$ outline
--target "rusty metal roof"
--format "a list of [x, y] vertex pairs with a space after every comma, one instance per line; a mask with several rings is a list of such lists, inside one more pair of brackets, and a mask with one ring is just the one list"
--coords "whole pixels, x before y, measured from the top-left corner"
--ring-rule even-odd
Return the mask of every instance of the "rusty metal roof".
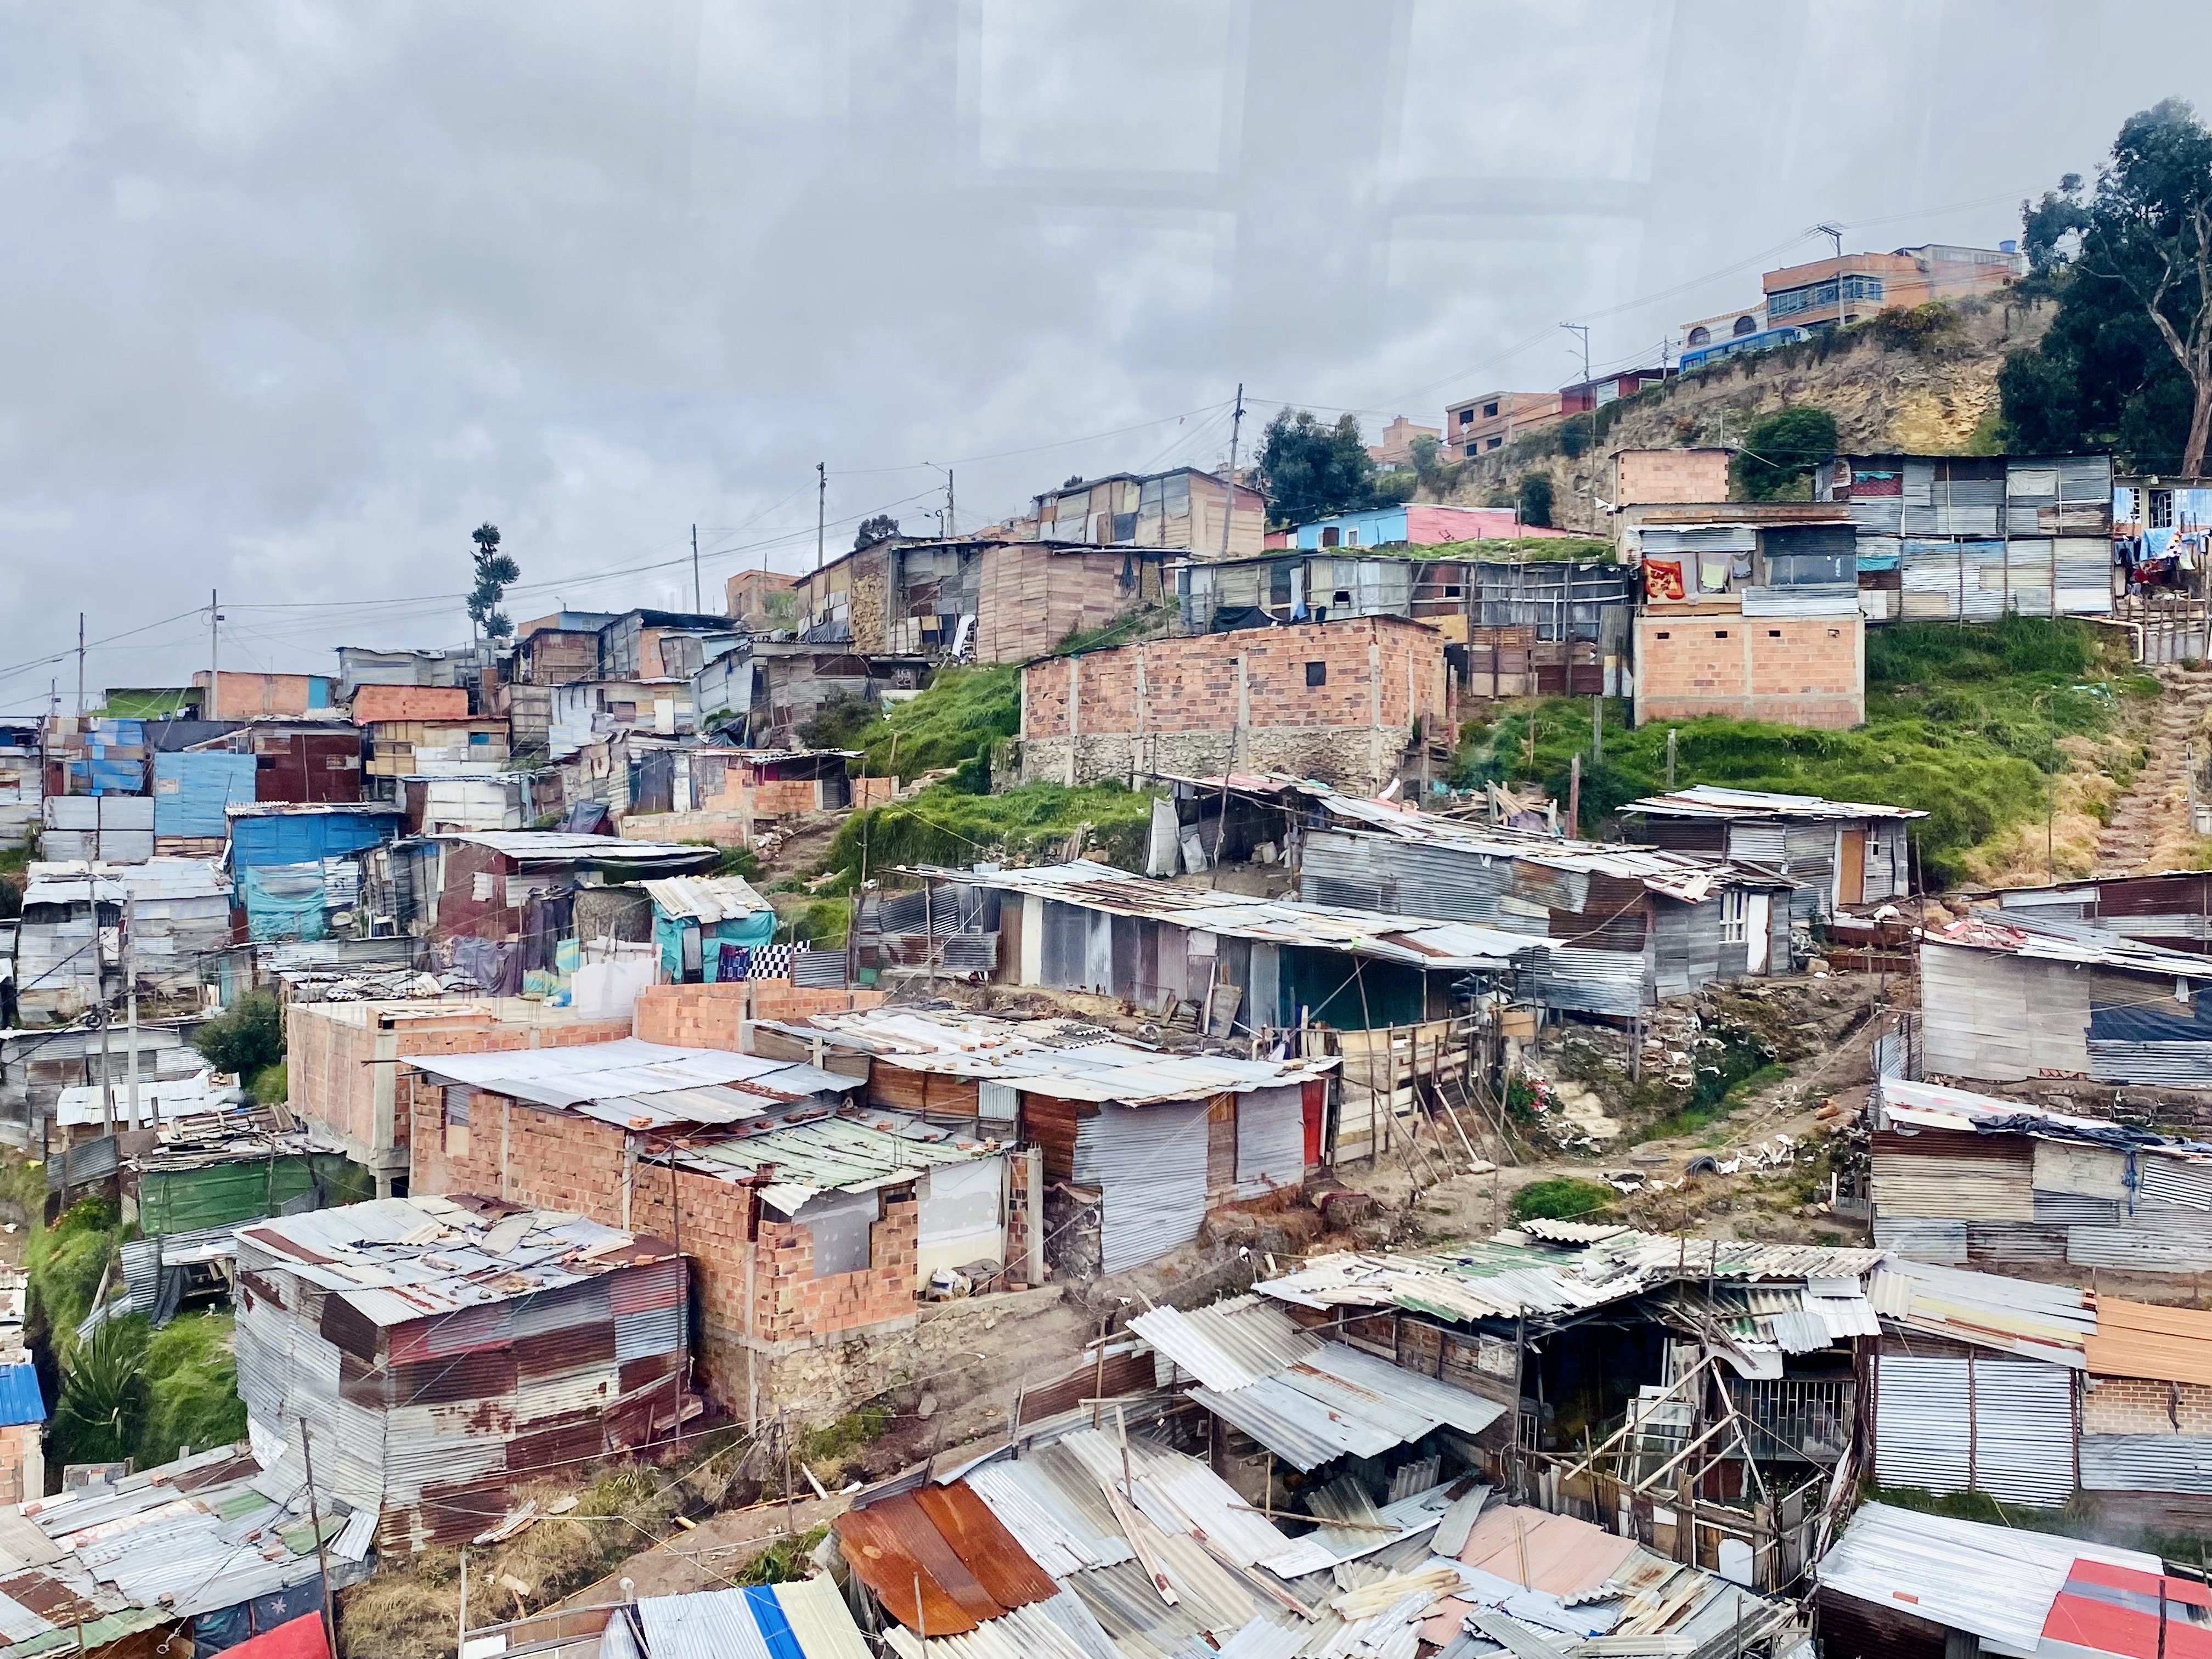
[[2041, 917], [1999, 922], [1990, 919], [1988, 912], [1977, 912], [1940, 930], [1923, 931], [1918, 936], [1925, 942], [2080, 966], [2098, 966], [2185, 980], [2212, 980], [2212, 958], [2162, 948], [2088, 927]]
[[963, 1481], [896, 1496], [840, 1516], [835, 1523], [845, 1555], [855, 1572], [893, 1618], [909, 1629], [933, 1637], [964, 1633], [1015, 1608], [1052, 1598], [1060, 1588]]

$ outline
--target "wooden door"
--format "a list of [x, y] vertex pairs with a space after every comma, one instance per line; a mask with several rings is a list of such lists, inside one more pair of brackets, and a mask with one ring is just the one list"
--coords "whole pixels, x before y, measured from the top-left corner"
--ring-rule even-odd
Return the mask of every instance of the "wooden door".
[[1865, 831], [1858, 828], [1848, 828], [1841, 831], [1838, 865], [1836, 902], [1839, 907], [1856, 906], [1864, 901]]
[[1224, 1092], [1210, 1099], [1207, 1113], [1206, 1187], [1211, 1193], [1232, 1188], [1236, 1183], [1237, 1096]]

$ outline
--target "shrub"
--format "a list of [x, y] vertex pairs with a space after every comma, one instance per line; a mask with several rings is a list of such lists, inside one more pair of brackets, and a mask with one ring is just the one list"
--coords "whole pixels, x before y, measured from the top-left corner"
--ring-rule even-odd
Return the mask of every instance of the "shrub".
[[1517, 497], [1518, 516], [1521, 521], [1533, 527], [1547, 528], [1552, 526], [1554, 505], [1553, 483], [1548, 474], [1533, 471], [1523, 474], [1519, 483]]
[[1515, 1192], [1509, 1210], [1510, 1220], [1516, 1224], [1530, 1219], [1589, 1219], [1611, 1209], [1618, 1200], [1614, 1189], [1602, 1183], [1577, 1177], [1555, 1177], [1531, 1183]]
[[285, 1048], [283, 1009], [274, 992], [256, 991], [245, 994], [224, 1013], [202, 1025], [193, 1036], [194, 1048], [217, 1070], [250, 1079], [284, 1059]]
[[1753, 422], [1730, 466], [1732, 481], [1742, 500], [1778, 501], [1791, 498], [1808, 478], [1812, 468], [1835, 454], [1838, 429], [1833, 416], [1823, 409], [1797, 404]]
[[146, 1420], [148, 1394], [143, 1366], [151, 1333], [143, 1316], [133, 1316], [106, 1322], [88, 1340], [77, 1346], [66, 1367], [60, 1398], [54, 1413], [52, 1435], [59, 1460], [65, 1462], [119, 1462], [136, 1455]]

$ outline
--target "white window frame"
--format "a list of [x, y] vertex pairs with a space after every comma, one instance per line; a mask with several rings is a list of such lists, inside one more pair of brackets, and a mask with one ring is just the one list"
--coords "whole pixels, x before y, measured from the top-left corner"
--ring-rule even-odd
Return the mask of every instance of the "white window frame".
[[1745, 890], [1739, 886], [1723, 889], [1721, 897], [1721, 936], [1723, 944], [1741, 944], [1746, 940], [1746, 921], [1747, 908]]

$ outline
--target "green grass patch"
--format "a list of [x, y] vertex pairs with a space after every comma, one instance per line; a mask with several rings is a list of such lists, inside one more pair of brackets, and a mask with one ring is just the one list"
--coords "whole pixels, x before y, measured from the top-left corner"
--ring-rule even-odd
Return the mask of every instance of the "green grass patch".
[[1641, 1139], [1668, 1139], [1694, 1133], [1738, 1109], [1752, 1094], [1785, 1079], [1790, 1073], [1787, 1066], [1771, 1062], [1728, 1082], [1725, 1067], [1719, 1075], [1701, 1069], [1697, 1074], [1700, 1087], [1691, 1103], [1652, 1125], [1638, 1137]]
[[[1676, 782], [1789, 792], [1916, 807], [1930, 813], [1913, 838], [1931, 885], [1957, 878], [1967, 850], [2010, 825], [2043, 814], [2053, 777], [2067, 769], [2062, 738], [2103, 737], [2113, 729], [2124, 698], [2156, 695], [2156, 682], [2135, 672], [2116, 642], [2076, 620], [2014, 617], [1992, 624], [1904, 623], [1869, 633], [1867, 723], [1848, 731], [1817, 731], [1717, 718], [1679, 725]], [[1587, 834], [1624, 804], [1666, 787], [1666, 724], [1656, 721], [1631, 731], [1624, 703], [1607, 704], [1603, 760], [1591, 762], [1589, 700], [1555, 697], [1516, 707], [1493, 721], [1463, 728], [1455, 779], [1463, 787], [1491, 781], [1538, 784], [1564, 802], [1572, 757], [1583, 756], [1582, 829]]]
[[872, 1406], [840, 1418], [830, 1424], [804, 1432], [798, 1449], [800, 1458], [810, 1462], [844, 1456], [880, 1438], [891, 1425], [892, 1414], [888, 1406]]
[[1533, 1219], [1575, 1220], [1593, 1218], [1613, 1208], [1619, 1196], [1613, 1188], [1603, 1183], [1576, 1177], [1553, 1177], [1526, 1185], [1514, 1194], [1509, 1210], [1510, 1219], [1515, 1224]]
[[233, 1341], [234, 1316], [230, 1312], [211, 1310], [181, 1314], [153, 1334], [145, 1350], [146, 1418], [137, 1443], [141, 1468], [174, 1460], [187, 1446], [197, 1450], [246, 1438], [246, 1407], [238, 1392]]
[[28, 1281], [29, 1318], [31, 1325], [56, 1332], [71, 1331], [89, 1310], [104, 1268], [122, 1236], [114, 1202], [91, 1197], [77, 1201], [51, 1226], [40, 1228], [27, 1240], [24, 1259]]
[[778, 1540], [738, 1568], [730, 1582], [738, 1586], [765, 1585], [806, 1577], [812, 1570], [810, 1559], [827, 1535], [828, 1527], [821, 1524], [799, 1535]]
[[864, 751], [854, 770], [865, 775], [910, 778], [934, 769], [957, 768], [960, 787], [979, 793], [988, 789], [990, 751], [998, 742], [1018, 736], [1020, 708], [1019, 665], [972, 668], [948, 667], [939, 670], [928, 687], [915, 698], [884, 706], [856, 702], [833, 704], [799, 728], [803, 740], [812, 745]]
[[997, 795], [975, 795], [939, 784], [908, 800], [853, 814], [842, 824], [825, 860], [825, 869], [859, 872], [864, 844], [869, 872], [925, 862], [963, 866], [980, 860], [1031, 859], [1056, 854], [1078, 829], [1086, 825], [1084, 855], [1129, 868], [1140, 868], [1154, 798], [1109, 782], [1071, 788], [1057, 784], [1031, 783]]

